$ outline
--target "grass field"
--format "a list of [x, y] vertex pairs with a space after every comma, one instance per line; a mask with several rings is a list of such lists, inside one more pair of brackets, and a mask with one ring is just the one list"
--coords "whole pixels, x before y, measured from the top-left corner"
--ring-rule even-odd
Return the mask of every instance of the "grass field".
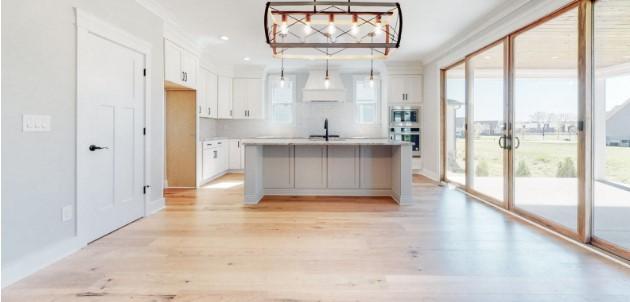
[[[521, 144], [514, 154], [515, 160], [515, 169], [522, 160], [533, 177], [556, 177], [559, 164], [569, 158], [573, 161], [575, 169], [577, 169], [577, 144], [575, 136], [569, 137], [547, 136], [544, 141], [540, 135], [521, 138]], [[475, 167], [484, 161], [487, 168], [488, 176], [502, 176], [502, 150], [498, 145], [498, 137], [482, 136], [474, 140], [475, 160]], [[606, 147], [606, 176], [607, 180], [618, 182], [630, 185], [630, 148], [624, 147]], [[464, 168], [464, 139], [457, 139], [458, 162], [459, 166]]]

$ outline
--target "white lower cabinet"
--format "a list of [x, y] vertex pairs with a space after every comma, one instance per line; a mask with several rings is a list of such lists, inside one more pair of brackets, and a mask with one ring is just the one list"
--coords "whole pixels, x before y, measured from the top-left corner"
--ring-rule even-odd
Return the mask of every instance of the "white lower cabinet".
[[203, 142], [202, 159], [202, 177], [204, 183], [226, 172], [228, 168], [228, 147], [226, 141], [207, 141]]
[[243, 159], [244, 155], [244, 148], [242, 148], [241, 141], [238, 139], [229, 140], [228, 147], [229, 152], [228, 159], [229, 157], [228, 170], [242, 170], [244, 163]]

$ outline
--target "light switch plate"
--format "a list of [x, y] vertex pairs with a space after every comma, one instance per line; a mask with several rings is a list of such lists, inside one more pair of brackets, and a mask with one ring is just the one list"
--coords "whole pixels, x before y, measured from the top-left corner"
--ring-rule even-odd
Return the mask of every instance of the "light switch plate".
[[51, 116], [47, 115], [37, 115], [23, 114], [23, 132], [46, 132], [51, 131]]
[[62, 208], [62, 222], [64, 222], [72, 220], [73, 216], [73, 205], [67, 205]]

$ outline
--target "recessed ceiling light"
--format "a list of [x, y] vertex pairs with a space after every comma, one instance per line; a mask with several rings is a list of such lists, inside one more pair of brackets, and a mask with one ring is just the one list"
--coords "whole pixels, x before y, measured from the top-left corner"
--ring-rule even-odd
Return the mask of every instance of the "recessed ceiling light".
[[252, 59], [249, 57], [244, 57], [243, 60], [245, 61], [249, 61]]
[[553, 60], [558, 59], [561, 57], [557, 56], [552, 56], [551, 59], [555, 59]]
[[486, 55], [484, 58], [484, 59], [489, 60], [492, 58], [490, 55]]
[[230, 37], [223, 35], [219, 37], [221, 40], [227, 41], [230, 39], [228, 38]]

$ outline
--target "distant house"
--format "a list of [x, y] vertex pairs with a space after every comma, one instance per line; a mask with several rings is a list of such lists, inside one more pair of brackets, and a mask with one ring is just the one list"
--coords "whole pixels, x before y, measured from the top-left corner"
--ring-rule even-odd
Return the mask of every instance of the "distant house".
[[630, 147], [630, 98], [623, 103], [617, 106], [607, 113], [606, 126], [606, 144], [610, 146], [619, 146]]

